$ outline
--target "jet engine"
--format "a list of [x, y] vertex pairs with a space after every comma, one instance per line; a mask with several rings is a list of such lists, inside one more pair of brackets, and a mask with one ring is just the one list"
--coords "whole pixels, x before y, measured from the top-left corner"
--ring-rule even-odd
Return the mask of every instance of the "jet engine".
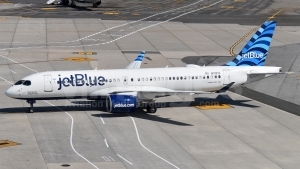
[[136, 110], [137, 106], [137, 100], [136, 96], [128, 95], [123, 95], [111, 94], [113, 95], [109, 95], [106, 99], [106, 107], [108, 112], [113, 112], [111, 113], [120, 112], [133, 112]]

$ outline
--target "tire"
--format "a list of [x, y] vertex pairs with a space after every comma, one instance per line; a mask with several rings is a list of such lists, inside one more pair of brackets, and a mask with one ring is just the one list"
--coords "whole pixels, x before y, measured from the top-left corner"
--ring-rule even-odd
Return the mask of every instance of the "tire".
[[69, 4], [69, 0], [64, 0], [60, 3], [63, 5], [67, 6]]
[[156, 107], [147, 107], [147, 112], [150, 113], [156, 113], [157, 109]]
[[28, 113], [33, 113], [33, 111], [34, 113], [33, 108], [28, 108]]

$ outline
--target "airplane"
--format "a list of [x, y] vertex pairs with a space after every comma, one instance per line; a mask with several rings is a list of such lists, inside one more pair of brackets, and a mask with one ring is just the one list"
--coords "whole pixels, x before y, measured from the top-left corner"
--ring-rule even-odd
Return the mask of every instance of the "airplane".
[[232, 61], [220, 66], [201, 66], [189, 64], [185, 67], [147, 68], [140, 69], [145, 52], [142, 52], [133, 62], [128, 65], [126, 69], [92, 70], [56, 71], [40, 72], [25, 77], [18, 81], [5, 92], [7, 96], [17, 99], [27, 100], [30, 105], [28, 112], [33, 113], [33, 104], [38, 100], [70, 99], [85, 98], [91, 100], [98, 100], [105, 97], [107, 111], [112, 113], [119, 112], [134, 112], [140, 105], [144, 104], [148, 113], [154, 113], [158, 110], [155, 105], [155, 98], [160, 97], [178, 94], [200, 94], [219, 93], [226, 92], [229, 88], [256, 81], [263, 79], [272, 75], [283, 74], [281, 67], [265, 66], [264, 65], [276, 25], [276, 21], [267, 21], [262, 25], [236, 57]]
[[[99, 6], [100, 4], [101, 6], [101, 0], [71, 0], [71, 5], [72, 7], [76, 7], [76, 3], [75, 1], [83, 3], [91, 3], [93, 4], [92, 7], [95, 8]], [[69, 0], [48, 0], [47, 3], [47, 4], [51, 5], [55, 3], [61, 4], [67, 6], [69, 4]]]

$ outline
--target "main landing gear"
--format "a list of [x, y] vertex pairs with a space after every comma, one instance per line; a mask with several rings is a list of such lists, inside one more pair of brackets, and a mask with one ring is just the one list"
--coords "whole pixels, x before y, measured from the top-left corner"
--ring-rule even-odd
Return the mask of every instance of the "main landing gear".
[[148, 113], [156, 113], [157, 109], [155, 106], [155, 103], [154, 102], [150, 102], [147, 104], [147, 108], [146, 108]]
[[27, 100], [27, 103], [31, 104], [30, 105], [30, 107], [28, 109], [28, 113], [33, 113], [34, 112], [33, 108], [33, 104], [37, 102], [34, 100]]

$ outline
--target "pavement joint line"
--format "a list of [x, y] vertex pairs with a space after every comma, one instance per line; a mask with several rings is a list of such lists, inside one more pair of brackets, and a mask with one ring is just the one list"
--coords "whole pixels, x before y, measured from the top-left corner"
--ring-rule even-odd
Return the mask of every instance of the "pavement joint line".
[[282, 167], [278, 164], [273, 161], [273, 160], [256, 149], [250, 144], [249, 144], [245, 141], [239, 137], [231, 131], [221, 124], [219, 123], [208, 115], [210, 114], [208, 112], [207, 114], [200, 111], [202, 114], [212, 121], [217, 124], [222, 128], [232, 135], [245, 144], [258, 153], [267, 159], [271, 162], [278, 166], [278, 167], [282, 168], [284, 167]]
[[146, 147], [144, 146], [140, 139], [138, 131], [134, 118], [127, 113], [127, 115], [131, 118], [136, 132], [137, 138], [141, 146], [149, 152], [162, 160], [169, 164], [177, 169], [181, 169], [170, 162], [160, 156], [156, 154]]
[[[200, 10], [205, 9], [205, 7], [203, 7], [198, 9], [197, 9], [181, 14], [169, 19], [164, 21], [158, 22], [155, 24], [150, 25], [139, 29], [127, 34], [120, 37], [107, 42], [100, 43], [96, 44], [78, 45], [72, 46], [49, 46], [52, 47], [62, 48], [69, 47], [83, 47], [92, 46], [103, 45], [111, 43], [126, 37], [134, 34], [141, 31], [152, 27], [155, 26], [165, 23], [178, 18], [186, 15]], [[4, 50], [23, 49], [41, 48], [49, 47], [47, 46], [35, 46], [33, 47], [25, 47], [9, 48], [1, 49]], [[208, 7], [213, 6], [225, 0], [220, 0], [214, 3], [209, 5], [210, 6]]]
[[[70, 143], [71, 147], [75, 153], [83, 159], [94, 167], [94, 168], [98, 169], [100, 169], [91, 162], [79, 153], [76, 150], [73, 145], [73, 134], [74, 120], [72, 116], [72, 115], [60, 108], [49, 102], [45, 100], [43, 100], [43, 101], [56, 108], [59, 110], [60, 110], [67, 114], [71, 119], [71, 128], [70, 139]], [[35, 72], [39, 72], [26, 66], [22, 64], [18, 64], [20, 65]], [[19, 63], [9, 58], [2, 55], [0, 55], [0, 56], [10, 60], [16, 63]], [[0, 77], [2, 79], [11, 84], [12, 84], [12, 83], [2, 77]]]
[[[259, 26], [258, 26], [252, 29], [241, 38], [230, 47], [229, 51], [232, 56], [236, 56], [236, 54], [234, 52], [234, 48], [247, 37], [255, 31], [258, 30], [261, 25]], [[284, 10], [288, 9], [287, 8], [283, 8], [285, 9], [282, 9], [278, 11], [266, 20], [267, 21], [272, 20], [270, 19], [275, 18], [276, 14], [277, 15]]]
[[118, 154], [116, 155], [131, 165], [134, 165], [132, 163], [127, 160], [123, 157]]
[[[191, 4], [187, 5], [181, 7], [168, 10], [163, 12], [157, 13], [141, 19], [134, 21], [129, 22], [116, 26], [112, 27], [96, 33], [92, 34], [76, 40], [60, 42], [42, 43], [41, 42], [37, 43], [23, 43], [26, 44], [59, 44], [64, 43], [75, 42], [80, 41], [85, 39], [108, 31], [119, 27], [126, 26], [126, 25], [142, 21], [153, 17], [159, 15], [166, 13], [173, 12], [171, 11], [177, 10], [188, 7], [194, 5], [203, 1], [204, 0], [200, 0]], [[31, 17], [22, 16], [22, 18], [29, 18]]]

